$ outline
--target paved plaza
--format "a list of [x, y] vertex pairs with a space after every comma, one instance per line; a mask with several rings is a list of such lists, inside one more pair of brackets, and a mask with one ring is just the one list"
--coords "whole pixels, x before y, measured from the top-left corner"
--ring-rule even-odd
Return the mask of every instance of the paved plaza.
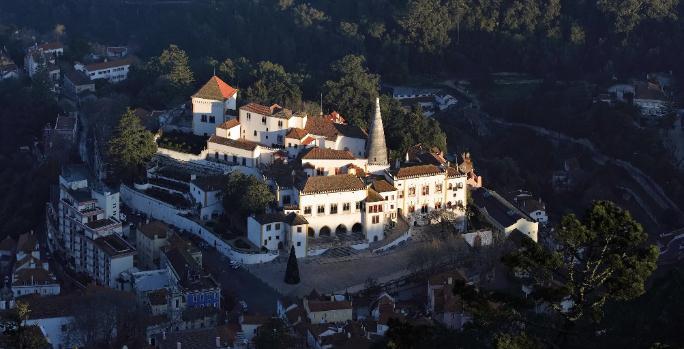
[[413, 240], [403, 245], [381, 254], [374, 254], [368, 250], [360, 251], [353, 251], [349, 248], [339, 248], [326, 252], [327, 256], [306, 257], [298, 260], [301, 282], [295, 286], [284, 283], [284, 279], [287, 262], [287, 258], [280, 258], [273, 262], [257, 265], [246, 266], [251, 273], [283, 295], [300, 297], [306, 295], [314, 288], [320, 293], [342, 293], [346, 291], [353, 292], [362, 290], [367, 280], [371, 278], [380, 283], [400, 278], [409, 274], [408, 264], [412, 253], [426, 243], [420, 239], [420, 234], [415, 234]]

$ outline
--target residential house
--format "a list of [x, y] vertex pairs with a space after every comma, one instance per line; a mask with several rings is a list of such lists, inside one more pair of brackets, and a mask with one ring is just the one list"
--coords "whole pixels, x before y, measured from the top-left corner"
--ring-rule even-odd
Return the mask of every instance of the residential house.
[[0, 51], [0, 81], [11, 79], [15, 79], [19, 78], [19, 69], [17, 65], [11, 59], [5, 52]]
[[534, 195], [528, 191], [521, 190], [517, 190], [508, 193], [507, 196], [510, 202], [528, 215], [534, 220], [545, 226], [548, 222], [548, 216], [546, 213], [545, 205], [541, 198], [534, 197]]
[[207, 220], [216, 218], [224, 212], [223, 205], [221, 198], [221, 194], [224, 186], [228, 178], [222, 175], [220, 176], [205, 176], [197, 177], [190, 182], [190, 194], [199, 212], [199, 217], [204, 220]]
[[539, 223], [495, 192], [484, 188], [479, 188], [471, 191], [474, 206], [495, 229], [507, 237], [514, 231], [518, 231], [532, 239], [533, 241], [537, 242], [538, 236]]
[[96, 91], [94, 82], [82, 71], [69, 69], [65, 72], [63, 80], [63, 93], [78, 104], [87, 99], [93, 99]]
[[110, 61], [106, 59], [102, 62], [86, 64], [78, 63], [74, 64], [74, 69], [82, 72], [91, 80], [104, 79], [112, 83], [117, 83], [126, 79], [132, 62], [131, 58], [123, 58], [125, 59], [113, 60]]
[[285, 213], [267, 213], [248, 217], [248, 239], [257, 246], [264, 247], [270, 250], [282, 250], [289, 251], [294, 245], [296, 257], [302, 257], [306, 256], [307, 246], [307, 234], [309, 223], [303, 216], [295, 213], [283, 214]]
[[346, 299], [342, 296], [330, 296], [329, 298], [311, 295], [303, 298], [303, 307], [309, 320], [312, 324], [335, 323], [343, 323], [348, 321], [352, 321], [352, 314], [353, 312], [352, 301]]
[[453, 292], [454, 282], [458, 279], [463, 279], [462, 276], [456, 273], [442, 273], [429, 278], [427, 286], [427, 292], [428, 296], [427, 305], [427, 311], [431, 314], [433, 319], [448, 328], [454, 330], [460, 330], [468, 322], [472, 321], [472, 316], [466, 313], [463, 308], [463, 301]]
[[160, 261], [160, 254], [161, 248], [169, 244], [168, 240], [172, 232], [168, 225], [163, 222], [157, 220], [142, 225], [137, 228], [136, 239], [137, 258], [139, 267], [147, 269], [155, 269], [159, 267]]

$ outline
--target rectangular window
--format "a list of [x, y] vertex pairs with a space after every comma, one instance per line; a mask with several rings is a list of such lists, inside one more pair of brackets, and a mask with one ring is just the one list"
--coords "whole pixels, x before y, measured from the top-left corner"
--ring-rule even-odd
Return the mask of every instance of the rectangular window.
[[298, 247], [301, 246], [301, 242], [297, 242], [297, 245]]
[[268, 224], [266, 226], [266, 231], [270, 231], [271, 230], [271, 226], [272, 225]]
[[320, 214], [324, 214], [325, 212], [325, 205], [319, 205], [317, 209], [317, 213]]
[[316, 175], [319, 176], [323, 176], [324, 174], [324, 168], [316, 168]]
[[280, 223], [276, 223], [275, 225], [275, 229], [278, 230], [280, 229]]
[[207, 122], [207, 115], [201, 115], [201, 122]]
[[440, 193], [442, 192], [442, 185], [440, 184], [436, 184], [435, 187], [435, 192]]
[[304, 214], [308, 215], [311, 214], [311, 206], [308, 206], [304, 207]]
[[257, 136], [257, 132], [256, 129], [253, 133], [254, 136]]
[[415, 194], [415, 187], [409, 187], [408, 190], [408, 195], [410, 196], [414, 196]]
[[215, 116], [210, 116], [209, 118], [209, 122], [211, 123], [215, 123]]
[[264, 124], [265, 126], [266, 122], [266, 117], [264, 116], [262, 116], [262, 124]]
[[280, 119], [278, 122], [278, 127], [282, 128], [283, 124], [283, 123]]
[[297, 232], [300, 233], [302, 232], [302, 227], [300, 226], [298, 227], [297, 228]]
[[331, 204], [330, 207], [330, 214], [337, 214], [337, 208], [338, 208], [337, 204]]
[[247, 120], [251, 120], [251, 113], [247, 113], [246, 116], [247, 114]]
[[344, 203], [343, 206], [343, 211], [346, 212], [350, 211], [350, 203]]
[[361, 202], [356, 202], [355, 204], [355, 208], [357, 211], [360, 210], [361, 206]]
[[423, 186], [422, 189], [421, 194], [424, 195], [429, 195], [429, 186], [427, 185]]
[[373, 216], [372, 219], [372, 224], [378, 224], [379, 222], [379, 216]]

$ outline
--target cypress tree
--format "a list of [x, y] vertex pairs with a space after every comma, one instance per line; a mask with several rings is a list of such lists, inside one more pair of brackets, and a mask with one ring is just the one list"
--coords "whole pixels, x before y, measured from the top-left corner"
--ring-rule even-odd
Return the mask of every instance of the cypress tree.
[[299, 284], [300, 280], [298, 265], [294, 247], [293, 245], [291, 248], [287, 266], [285, 276], [285, 282], [288, 284]]

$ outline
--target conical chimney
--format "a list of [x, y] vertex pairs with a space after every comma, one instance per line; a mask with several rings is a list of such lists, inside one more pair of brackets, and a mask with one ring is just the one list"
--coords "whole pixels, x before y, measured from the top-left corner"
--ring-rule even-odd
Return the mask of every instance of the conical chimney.
[[376, 97], [375, 110], [374, 116], [371, 121], [367, 145], [368, 163], [371, 165], [388, 165], [388, 159], [387, 150], [381, 114], [379, 98]]

